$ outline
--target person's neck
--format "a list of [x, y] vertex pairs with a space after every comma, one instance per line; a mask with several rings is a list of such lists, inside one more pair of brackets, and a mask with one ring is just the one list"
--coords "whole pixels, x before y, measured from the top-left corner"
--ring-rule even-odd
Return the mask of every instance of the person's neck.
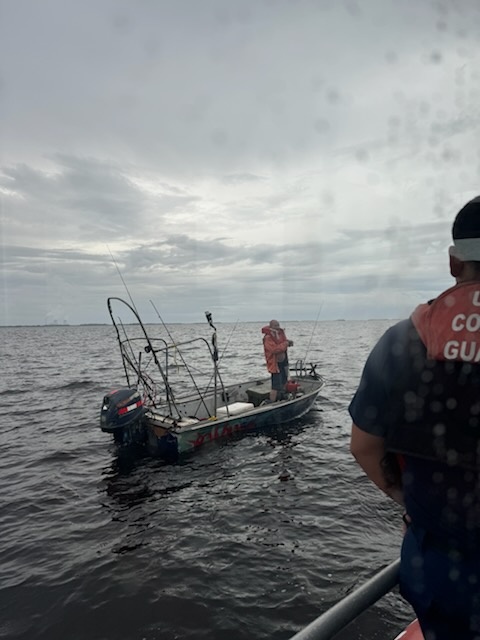
[[471, 274], [473, 275], [466, 276], [462, 276], [456, 277], [456, 283], [457, 285], [470, 283], [480, 282], [480, 275], [476, 274]]

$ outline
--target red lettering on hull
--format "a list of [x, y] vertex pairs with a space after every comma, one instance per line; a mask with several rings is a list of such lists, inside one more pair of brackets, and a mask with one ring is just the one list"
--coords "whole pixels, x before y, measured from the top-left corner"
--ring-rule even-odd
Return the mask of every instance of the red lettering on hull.
[[247, 423], [236, 423], [232, 425], [224, 425], [220, 430], [218, 424], [207, 433], [199, 434], [194, 441], [189, 441], [193, 448], [197, 448], [201, 446], [206, 442], [214, 441], [224, 437], [228, 437], [232, 435], [252, 428], [256, 425], [253, 420]]

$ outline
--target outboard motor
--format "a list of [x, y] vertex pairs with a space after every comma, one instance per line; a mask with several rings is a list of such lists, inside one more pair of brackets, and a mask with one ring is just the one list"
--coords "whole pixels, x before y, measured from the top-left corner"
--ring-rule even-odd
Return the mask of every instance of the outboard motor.
[[113, 391], [104, 396], [100, 417], [100, 424], [102, 431], [119, 435], [124, 428], [136, 423], [140, 425], [144, 412], [144, 407], [142, 397], [136, 388], [121, 388]]

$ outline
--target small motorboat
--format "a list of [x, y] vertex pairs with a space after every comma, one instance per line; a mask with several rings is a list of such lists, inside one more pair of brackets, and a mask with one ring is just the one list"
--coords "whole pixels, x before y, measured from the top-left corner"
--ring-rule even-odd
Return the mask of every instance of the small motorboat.
[[[101, 430], [112, 434], [119, 444], [141, 443], [153, 453], [169, 459], [197, 449], [206, 443], [230, 437], [240, 433], [284, 424], [302, 417], [311, 410], [324, 384], [324, 379], [316, 372], [317, 364], [298, 361], [290, 372], [289, 379], [281, 396], [276, 402], [269, 402], [271, 377], [224, 385], [220, 374], [216, 330], [210, 313], [206, 312], [207, 321], [214, 332], [210, 342], [202, 336], [182, 342], [173, 341], [167, 329], [169, 341], [149, 334], [136, 309], [122, 298], [111, 297], [107, 301], [109, 313], [116, 331], [127, 385], [108, 392], [103, 399], [100, 417]], [[200, 387], [183, 355], [184, 350], [198, 355], [198, 346], [206, 347], [208, 352], [203, 361], [214, 366], [205, 386]], [[177, 395], [171, 380], [172, 359], [178, 363], [179, 356], [190, 381], [190, 391]], [[114, 316], [112, 305], [122, 305], [134, 317], [135, 323], [125, 323]]]

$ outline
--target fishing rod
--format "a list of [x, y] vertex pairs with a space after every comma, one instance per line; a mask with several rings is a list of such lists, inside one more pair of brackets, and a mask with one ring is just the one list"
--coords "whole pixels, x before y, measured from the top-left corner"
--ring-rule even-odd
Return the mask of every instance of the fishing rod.
[[[139, 353], [138, 359], [137, 359], [123, 323], [119, 317], [119, 323], [122, 329], [125, 338], [122, 347], [122, 360], [128, 384], [130, 386], [127, 363], [132, 371], [134, 371], [137, 377], [136, 385], [138, 386], [141, 381], [145, 393], [155, 407], [156, 404], [155, 399], [155, 384], [152, 380], [151, 376], [142, 372], [142, 352]], [[127, 345], [131, 355], [126, 352], [126, 349], [123, 345]], [[167, 401], [168, 399], [168, 388], [167, 390]]]
[[[218, 363], [220, 364], [226, 352], [232, 337], [237, 327], [239, 322], [239, 318], [237, 318], [236, 322], [233, 328], [231, 329], [230, 334], [224, 347], [223, 348], [222, 352], [218, 358]], [[208, 390], [213, 379], [213, 373], [207, 385], [205, 393]], [[199, 373], [204, 373], [204, 370], [194, 367], [190, 368]]]
[[[321, 302], [317, 316], [310, 338], [306, 351], [305, 356], [303, 360], [297, 360], [295, 366], [295, 371], [298, 375], [298, 371], [303, 372], [301, 371], [307, 372], [306, 365], [307, 358], [313, 338], [318, 322], [323, 305], [323, 301]], [[310, 370], [309, 374], [316, 379], [320, 376], [315, 372], [317, 364], [310, 363]]]
[[[132, 353], [133, 361], [126, 355], [124, 348], [122, 351], [133, 370], [137, 373], [137, 382], [141, 379], [147, 394], [155, 407], [155, 398], [147, 391], [152, 386], [145, 380], [145, 375], [141, 371], [141, 354], [138, 360], [138, 366], [133, 366], [133, 362], [137, 362], [132, 346], [128, 338], [127, 333], [120, 319], [119, 320], [128, 345]], [[150, 342], [140, 317], [134, 301], [117, 263], [108, 244], [105, 244], [107, 248], [128, 296], [131, 304], [131, 308], [137, 319], [148, 342]], [[167, 400], [170, 410], [172, 401], [178, 413], [173, 392], [168, 382], [168, 380], [160, 364], [157, 359], [155, 352], [152, 350], [153, 359], [162, 377], [165, 387]], [[125, 360], [122, 357], [124, 369], [126, 370]], [[129, 378], [126, 371], [127, 382]], [[117, 333], [118, 336], [118, 328]]]
[[239, 322], [239, 318], [237, 318], [237, 320], [234, 326], [231, 331], [227, 341], [220, 357], [219, 362], [222, 360], [228, 347], [228, 346], [233, 334], [235, 331], [237, 327]]
[[179, 348], [175, 344], [173, 337], [170, 332], [158, 310], [152, 300], [150, 301], [169, 338], [172, 344], [172, 347], [175, 347], [188, 374], [194, 386], [197, 393], [201, 399], [205, 409], [208, 414], [208, 408], [201, 392], [190, 369], [185, 360], [182, 353]]
[[124, 286], [130, 301], [134, 309], [138, 314], [135, 304], [128, 288], [122, 274], [114, 257], [108, 245], [106, 245], [120, 278]]
[[[119, 339], [122, 354], [124, 354], [130, 366], [135, 372], [137, 375], [137, 384], [138, 382], [140, 369], [133, 365], [136, 360], [133, 349], [122, 321], [118, 318], [120, 324], [124, 335], [124, 339], [123, 344]], [[106, 244], [109, 254], [126, 291], [132, 306], [138, 316], [138, 313], [135, 304], [125, 281], [118, 265], [108, 244]], [[129, 377], [124, 357], [122, 357], [122, 361], [125, 373], [128, 385], [129, 383]], [[123, 345], [127, 344], [131, 352], [131, 358], [126, 354], [126, 350]], [[117, 329], [117, 336], [120, 337]]]
[[[215, 392], [214, 390], [215, 398], [214, 402], [215, 404], [215, 414], [216, 416], [217, 404], [217, 391], [216, 380], [217, 374], [222, 387], [223, 392], [226, 403], [228, 400], [224, 384], [222, 379], [217, 365], [214, 358], [214, 371], [210, 377], [210, 378], [204, 392], [205, 396], [208, 392], [211, 384], [215, 376]], [[217, 354], [217, 359], [219, 363], [221, 362], [228, 346], [232, 336], [238, 324], [239, 320], [238, 318], [235, 325], [230, 333], [230, 335], [219, 359], [218, 356], [218, 351]], [[207, 319], [210, 325], [214, 328], [215, 332], [214, 337], [215, 342], [214, 347], [216, 350], [216, 329], [211, 321], [211, 312], [205, 312]], [[198, 410], [199, 404], [195, 412], [195, 414]], [[210, 319], [207, 315], [209, 313]], [[213, 343], [213, 336], [212, 338], [212, 345]], [[213, 360], [213, 353], [212, 358]]]
[[318, 322], [323, 305], [323, 301], [321, 302], [317, 316], [312, 332], [309, 343], [308, 344], [304, 359], [303, 361], [306, 362], [307, 356], [310, 349], [311, 343], [313, 339], [314, 333], [315, 333]]
[[[120, 346], [123, 364], [128, 384], [130, 385], [129, 376], [126, 365], [127, 363], [137, 375], [138, 380], [142, 379], [142, 383], [147, 388], [155, 388], [156, 384], [147, 373], [141, 371], [141, 353], [137, 359], [133, 351], [132, 340], [128, 336], [124, 325], [120, 317], [115, 321], [112, 305], [112, 301], [116, 300], [126, 306], [134, 316], [147, 342], [147, 346], [143, 349], [147, 353], [152, 353], [153, 358], [157, 368], [161, 375], [166, 391], [168, 404], [171, 412], [171, 404], [173, 403], [178, 414], [172, 390], [169, 386], [167, 377], [157, 358], [156, 352], [147, 333], [144, 325], [136, 309], [123, 299], [116, 297], [112, 297], [107, 300], [110, 316], [116, 331], [118, 341]], [[126, 340], [121, 340], [119, 326], [120, 324]], [[131, 351], [132, 357], [126, 352], [127, 348]], [[167, 346], [167, 344], [162, 338], [162, 342]], [[152, 402], [155, 406], [155, 401], [153, 398]], [[148, 376], [150, 383], [146, 378]]]

